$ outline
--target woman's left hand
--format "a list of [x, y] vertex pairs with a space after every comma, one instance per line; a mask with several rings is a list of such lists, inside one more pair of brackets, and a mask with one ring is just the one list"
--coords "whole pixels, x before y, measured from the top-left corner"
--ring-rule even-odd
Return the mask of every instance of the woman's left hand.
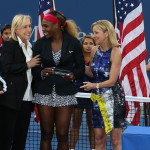
[[64, 76], [65, 81], [69, 82], [73, 82], [74, 76], [74, 74], [73, 73], [69, 73], [68, 76]]
[[95, 83], [87, 82], [83, 82], [84, 85], [82, 86], [80, 86], [80, 88], [84, 88], [85, 91], [88, 91], [92, 89], [95, 89], [96, 87]]

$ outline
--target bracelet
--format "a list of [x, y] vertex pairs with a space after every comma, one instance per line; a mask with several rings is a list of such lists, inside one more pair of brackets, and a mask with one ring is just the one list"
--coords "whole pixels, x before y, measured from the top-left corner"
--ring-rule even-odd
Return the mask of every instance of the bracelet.
[[96, 84], [96, 89], [99, 89], [99, 83]]

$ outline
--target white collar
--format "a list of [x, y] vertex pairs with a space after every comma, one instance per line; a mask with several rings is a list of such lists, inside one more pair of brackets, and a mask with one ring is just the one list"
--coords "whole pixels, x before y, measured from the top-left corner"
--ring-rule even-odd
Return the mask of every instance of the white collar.
[[[24, 47], [25, 45], [22, 41], [18, 35], [17, 37], [20, 47], [23, 45]], [[29, 41], [28, 39], [27, 42], [27, 47], [30, 46], [28, 47], [32, 48], [32, 46], [30, 42]]]

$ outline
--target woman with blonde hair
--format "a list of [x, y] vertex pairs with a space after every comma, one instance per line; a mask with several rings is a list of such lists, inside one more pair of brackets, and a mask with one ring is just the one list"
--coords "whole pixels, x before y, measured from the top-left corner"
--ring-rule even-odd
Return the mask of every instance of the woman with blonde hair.
[[84, 70], [84, 62], [81, 45], [78, 39], [77, 26], [73, 21], [67, 20], [65, 16], [61, 12], [57, 11], [49, 11], [44, 17], [42, 23], [42, 29], [45, 36], [40, 39], [35, 43], [34, 50], [34, 56], [40, 53], [41, 59], [41, 66], [35, 67], [33, 70], [33, 75], [37, 81], [36, 84], [35, 98], [34, 98], [33, 102], [37, 104], [39, 114], [41, 131], [41, 139], [40, 150], [51, 150], [52, 148], [51, 143], [53, 135], [54, 129], [54, 123], [56, 127], [56, 133], [58, 144], [57, 149], [62, 150], [69, 150], [68, 138], [69, 126], [70, 123], [73, 105], [77, 105], [77, 101], [75, 95], [77, 90], [72, 80], [82, 77]]
[[30, 39], [32, 30], [31, 25], [31, 20], [30, 16], [26, 15], [19, 14], [14, 17], [12, 21], [11, 28], [11, 38], [7, 41], [5, 41], [2, 50], [2, 54], [1, 58], [2, 64], [2, 76], [5, 80], [7, 84], [7, 90], [2, 96], [0, 102], [0, 116], [1, 120], [0, 127], [0, 148], [4, 150], [10, 150], [10, 148], [13, 150], [24, 150], [28, 128], [30, 120], [31, 112], [33, 109], [32, 98], [33, 100], [32, 86], [31, 88], [32, 82], [32, 77], [31, 68], [40, 65], [40, 59], [38, 55], [32, 58], [32, 46], [28, 40]]
[[113, 25], [107, 20], [100, 20], [92, 24], [93, 35], [96, 43], [100, 47], [94, 47], [91, 54], [91, 65], [89, 70], [88, 68], [87, 74], [93, 77], [92, 83], [90, 82], [83, 82], [84, 86], [80, 86], [86, 91], [92, 90], [91, 94], [91, 98], [94, 103], [93, 106], [93, 110], [92, 114], [94, 131], [95, 135], [95, 140], [96, 150], [106, 150], [107, 135], [110, 131], [110, 136], [112, 144], [114, 150], [121, 150], [121, 135], [122, 129], [125, 125], [125, 116], [126, 110], [124, 93], [118, 78], [120, 70], [121, 62], [121, 54]]

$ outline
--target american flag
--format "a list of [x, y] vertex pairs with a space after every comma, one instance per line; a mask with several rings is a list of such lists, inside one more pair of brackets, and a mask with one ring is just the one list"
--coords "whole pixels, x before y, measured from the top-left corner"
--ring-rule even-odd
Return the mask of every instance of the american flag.
[[54, 0], [39, 0], [39, 11], [38, 26], [38, 38], [37, 36], [38, 39], [44, 35], [42, 31], [42, 25], [41, 27], [42, 20], [44, 16], [48, 11], [55, 10], [55, 5]]
[[[120, 74], [120, 80], [124, 89], [125, 95], [127, 96], [148, 97], [149, 97], [149, 82], [146, 71], [146, 58], [147, 54], [145, 40], [144, 23], [143, 19], [142, 4], [141, 0], [115, 0], [115, 22], [116, 20], [115, 28], [119, 42], [121, 45], [122, 60], [122, 64]], [[139, 102], [126, 102], [127, 106], [127, 111], [126, 115], [127, 117], [127, 121], [128, 121], [134, 125], [138, 125], [139, 123], [140, 107]]]

